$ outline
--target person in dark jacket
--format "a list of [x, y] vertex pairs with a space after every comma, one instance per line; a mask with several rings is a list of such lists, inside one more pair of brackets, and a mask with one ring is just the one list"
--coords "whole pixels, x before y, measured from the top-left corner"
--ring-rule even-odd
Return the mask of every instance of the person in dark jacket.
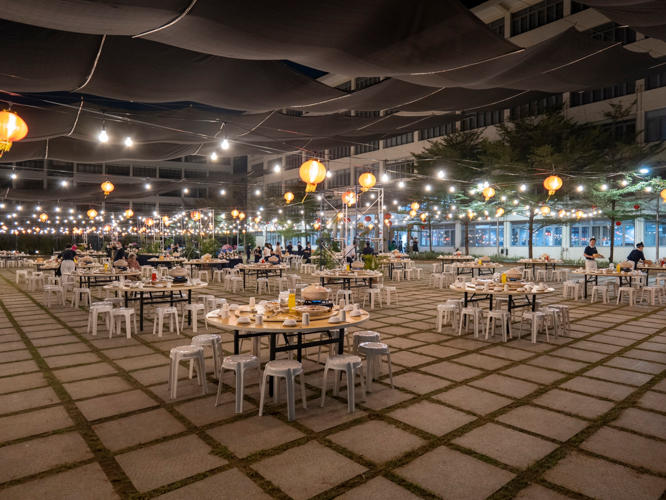
[[126, 257], [126, 253], [121, 244], [119, 243], [117, 246], [116, 251], [114, 257], [114, 262], [117, 261]]
[[60, 266], [56, 272], [56, 276], [62, 276], [63, 273], [68, 274], [74, 272], [75, 268], [75, 264], [74, 259], [76, 255], [76, 252], [72, 250], [72, 244], [68, 243], [65, 250], [58, 255], [58, 258], [61, 262]]
[[370, 245], [370, 241], [366, 241], [366, 244], [362, 252], [363, 255], [372, 255], [374, 254], [374, 250], [373, 249]]
[[418, 242], [417, 238], [415, 236], [412, 241], [412, 251], [415, 253], [419, 253]]
[[307, 241], [305, 249], [303, 250], [303, 254], [305, 262], [309, 264], [310, 262], [312, 251], [311, 244]]
[[646, 260], [643, 251], [644, 245], [642, 242], [636, 245], [636, 249], [632, 250], [626, 260], [634, 262], [634, 269], [636, 269], [639, 262], [643, 262]]

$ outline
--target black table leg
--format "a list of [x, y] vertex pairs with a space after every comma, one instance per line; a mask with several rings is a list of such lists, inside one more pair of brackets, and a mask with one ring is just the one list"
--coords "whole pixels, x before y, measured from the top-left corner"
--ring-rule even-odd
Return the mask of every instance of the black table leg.
[[[271, 361], [275, 360], [276, 355], [275, 351], [276, 347], [276, 343], [277, 333], [271, 333], [270, 335], [269, 360]], [[271, 376], [269, 380], [269, 396], [273, 396], [274, 385], [273, 385], [274, 377]]]
[[239, 332], [238, 330], [234, 330], [234, 354], [236, 355], [240, 354], [239, 351], [240, 341], [239, 336]]
[[245, 290], [246, 280], [246, 276], [245, 269], [242, 269], [243, 277], [243, 290]]
[[297, 360], [299, 363], [302, 362], [302, 346], [301, 348], [302, 342], [303, 334], [302, 332], [298, 332], [297, 337], [297, 345], [298, 343], [297, 352]]
[[[191, 310], [188, 310], [188, 325], [190, 325], [191, 327], [192, 321], [192, 317]], [[188, 291], [188, 304], [191, 304], [192, 292], [192, 291], [190, 288]]]
[[[143, 331], [144, 323], [144, 293], [139, 291], [140, 295], [140, 301], [139, 299], [140, 305], [140, 331]], [[128, 329], [129, 331], [129, 327], [128, 325]], [[126, 300], [127, 302], [127, 297]]]
[[344, 351], [344, 329], [340, 329], [339, 331], [338, 346], [338, 355], [342, 355]]
[[536, 312], [536, 295], [533, 295], [532, 300], [532, 312]]

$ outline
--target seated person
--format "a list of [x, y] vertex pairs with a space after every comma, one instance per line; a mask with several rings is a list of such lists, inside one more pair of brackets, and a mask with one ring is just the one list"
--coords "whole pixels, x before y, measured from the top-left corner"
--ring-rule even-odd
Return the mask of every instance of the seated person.
[[141, 267], [137, 259], [137, 255], [133, 252], [131, 252], [128, 256], [128, 268], [131, 270], [139, 270], [142, 268]]

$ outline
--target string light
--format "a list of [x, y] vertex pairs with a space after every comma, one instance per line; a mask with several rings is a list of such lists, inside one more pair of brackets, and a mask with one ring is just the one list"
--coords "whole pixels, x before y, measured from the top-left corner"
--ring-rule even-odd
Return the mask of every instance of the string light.
[[218, 157], [215, 151], [214, 150], [210, 156], [211, 160], [215, 161], [216, 159], [217, 161]]
[[225, 137], [221, 143], [221, 148], [225, 150], [229, 149], [229, 143], [226, 137]]
[[127, 147], [131, 147], [133, 144], [133, 142], [130, 136], [127, 136], [125, 140], [125, 144]]

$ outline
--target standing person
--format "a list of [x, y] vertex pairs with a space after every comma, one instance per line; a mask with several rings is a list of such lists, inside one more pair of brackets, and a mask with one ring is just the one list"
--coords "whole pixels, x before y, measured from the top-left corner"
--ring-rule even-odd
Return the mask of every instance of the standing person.
[[366, 241], [366, 244], [362, 252], [363, 255], [373, 255], [374, 251], [372, 247], [370, 245], [370, 241]]
[[398, 242], [397, 247], [399, 252], [402, 253], [403, 249], [403, 244], [401, 238]]
[[68, 243], [65, 250], [57, 256], [61, 263], [56, 273], [56, 274], [61, 276], [74, 272], [75, 268], [74, 258], [76, 255], [75, 251], [72, 250], [72, 244]]
[[297, 255], [303, 255], [303, 248], [300, 242], [300, 240], [297, 247]]
[[250, 246], [251, 245], [247, 245], [246, 250], [246, 263], [250, 263], [251, 256], [252, 254], [252, 250]]
[[286, 251], [288, 254], [292, 254], [293, 250], [293, 244], [289, 241], [286, 246]]
[[592, 237], [589, 241], [589, 245], [585, 248], [584, 253], [586, 272], [591, 272], [596, 271], [598, 266], [595, 258], [602, 257], [598, 252], [596, 248], [596, 238]]
[[353, 244], [346, 247], [344, 254], [345, 259], [347, 263], [352, 263], [354, 260], [356, 256], [356, 248], [357, 242], [358, 241], [354, 240]]
[[636, 249], [633, 249], [627, 258], [628, 261], [632, 261], [634, 264], [633, 268], [636, 269], [639, 262], [644, 262], [646, 260], [643, 252], [644, 246], [643, 242], [636, 245]]
[[412, 251], [417, 254], [419, 253], [418, 242], [417, 238], [415, 236], [412, 241]]
[[305, 249], [303, 251], [305, 262], [309, 264], [311, 262], [311, 258], [312, 250], [310, 242], [307, 242], [306, 245]]

